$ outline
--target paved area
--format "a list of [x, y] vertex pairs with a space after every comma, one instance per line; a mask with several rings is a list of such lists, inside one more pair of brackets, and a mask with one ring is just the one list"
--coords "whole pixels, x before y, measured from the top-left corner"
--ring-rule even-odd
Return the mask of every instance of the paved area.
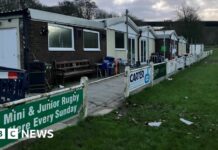
[[[94, 116], [103, 114], [107, 112], [109, 112], [110, 108], [112, 110], [118, 107], [123, 100], [124, 98], [124, 90], [125, 86], [124, 79], [124, 75], [122, 74], [119, 75], [107, 78], [99, 79], [93, 79], [89, 80], [88, 93], [88, 112], [89, 116]], [[70, 87], [75, 85], [79, 85], [79, 81], [75, 82], [65, 85], [64, 88]], [[29, 94], [25, 96], [28, 97], [39, 95], [37, 94]], [[57, 87], [52, 90], [54, 91], [58, 90], [61, 88]]]
[[118, 107], [121, 102], [123, 101], [124, 97], [124, 87], [125, 89], [124, 77], [123, 75], [119, 75], [119, 76], [114, 77], [91, 83], [89, 84], [88, 91], [88, 114], [91, 116], [100, 114], [102, 114], [98, 112], [106, 113], [104, 112], [111, 112], [109, 111], [103, 111], [106, 110], [112, 110]]

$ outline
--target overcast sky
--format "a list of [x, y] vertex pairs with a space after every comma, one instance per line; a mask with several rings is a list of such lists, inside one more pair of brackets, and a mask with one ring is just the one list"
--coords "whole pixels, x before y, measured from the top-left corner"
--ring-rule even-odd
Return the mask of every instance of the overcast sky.
[[[176, 17], [176, 11], [178, 8], [182, 3], [186, 3], [188, 5], [195, 6], [193, 7], [198, 8], [198, 13], [202, 20], [214, 20], [218, 21], [218, 0], [94, 0], [99, 7], [100, 8], [109, 12], [115, 12], [118, 14], [122, 14], [127, 8], [134, 15], [141, 19], [148, 21], [150, 21], [172, 19], [174, 20]], [[40, 0], [42, 3], [50, 6], [58, 3], [58, 1], [64, 1], [62, 0]]]

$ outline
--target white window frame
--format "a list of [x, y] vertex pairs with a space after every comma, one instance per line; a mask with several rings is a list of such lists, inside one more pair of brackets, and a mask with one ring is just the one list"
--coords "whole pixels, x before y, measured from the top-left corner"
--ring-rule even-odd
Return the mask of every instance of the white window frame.
[[[115, 50], [118, 51], [126, 51], [126, 45], [127, 41], [126, 43], [125, 40], [126, 42], [125, 33], [117, 31], [116, 31], [115, 30], [115, 35], [114, 40], [115, 38], [115, 44], [114, 42], [115, 46]], [[116, 48], [116, 32], [119, 33], [122, 33], [124, 35], [124, 48]]]
[[[147, 64], [147, 45], [149, 41], [148, 42], [149, 38], [145, 39], [147, 38], [141, 38], [140, 41], [140, 51], [141, 49], [140, 54], [140, 60], [141, 64], [144, 64], [142, 65]], [[143, 40], [145, 43], [145, 54], [144, 52], [145, 56], [145, 61], [142, 62], [141, 60], [142, 60], [141, 56], [142, 57], [141, 51], [142, 53], [141, 46]]]
[[[84, 51], [101, 51], [100, 48], [100, 33], [97, 31], [90, 30], [84, 29], [83, 32], [83, 45]], [[98, 48], [85, 48], [84, 37], [84, 32], [96, 33], [98, 36]]]
[[[128, 54], [130, 52], [131, 59], [130, 57], [131, 61], [131, 64], [134, 65], [136, 63], [137, 59], [137, 55], [138, 51], [136, 45], [137, 47], [137, 42], [136, 44], [137, 40], [137, 36], [132, 34], [129, 34], [128, 39], [129, 40], [130, 38], [131, 42], [131, 47], [127, 47], [130, 48], [128, 50]], [[132, 53], [132, 48], [131, 48], [133, 44], [132, 40], [133, 41], [134, 39], [134, 44], [135, 48], [134, 46], [134, 51], [135, 55], [134, 53], [135, 56], [133, 57]], [[135, 58], [135, 62], [133, 62], [133, 58], [134, 58]], [[128, 40], [127, 43], [128, 45]]]
[[62, 28], [69, 29], [71, 29], [72, 35], [72, 47], [71, 48], [67, 48], [61, 47], [63, 48], [57, 47], [49, 47], [49, 34], [48, 37], [48, 47], [49, 51], [55, 51], [53, 52], [58, 51], [75, 51], [74, 36], [74, 28], [73, 27], [69, 27], [61, 25], [52, 24], [48, 24], [48, 28], [50, 26]]

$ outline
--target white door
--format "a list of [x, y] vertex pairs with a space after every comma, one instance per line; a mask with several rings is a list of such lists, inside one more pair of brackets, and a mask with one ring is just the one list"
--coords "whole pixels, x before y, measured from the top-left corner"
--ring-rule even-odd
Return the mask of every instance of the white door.
[[136, 53], [135, 48], [135, 39], [131, 37], [129, 37], [128, 41], [129, 55], [129, 59], [131, 63], [131, 65], [134, 65], [136, 61], [136, 56], [135, 58]]
[[16, 28], [11, 28], [13, 29], [0, 29], [0, 66], [6, 67], [19, 69], [20, 68], [19, 57], [17, 47], [18, 47], [17, 42], [17, 32]]

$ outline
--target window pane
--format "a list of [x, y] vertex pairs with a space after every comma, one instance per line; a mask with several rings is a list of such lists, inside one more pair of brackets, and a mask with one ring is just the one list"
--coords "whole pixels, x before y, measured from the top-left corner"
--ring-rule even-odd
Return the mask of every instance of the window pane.
[[115, 35], [115, 44], [116, 48], [120, 49], [124, 49], [125, 48], [124, 43], [124, 34], [122, 33], [116, 32]]
[[72, 30], [67, 28], [65, 28], [54, 26], [48, 26], [49, 33], [48, 37], [49, 35], [49, 47], [58, 48], [72, 48]]
[[132, 53], [135, 54], [135, 39], [132, 39]]
[[132, 43], [131, 45], [131, 39], [128, 39], [128, 51], [129, 55], [128, 53], [129, 58], [127, 59], [131, 60], [132, 54], [131, 50], [132, 52], [131, 47]]
[[133, 63], [135, 63], [136, 59], [135, 58], [135, 41], [136, 40], [132, 39], [132, 57], [133, 61], [132, 59]]
[[146, 62], [146, 42], [147, 41], [143, 40], [141, 42], [141, 60], [142, 62]]
[[146, 62], [146, 41], [144, 41], [144, 62]]
[[144, 43], [145, 42], [141, 41], [141, 62], [144, 62]]
[[96, 33], [88, 32], [84, 31], [84, 48], [94, 48], [95, 49], [99, 48], [98, 34]]

